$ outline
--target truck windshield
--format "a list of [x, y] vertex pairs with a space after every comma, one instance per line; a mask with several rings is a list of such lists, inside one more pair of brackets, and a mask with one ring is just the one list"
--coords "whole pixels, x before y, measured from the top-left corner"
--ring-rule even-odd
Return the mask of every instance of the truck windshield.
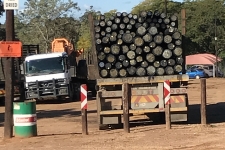
[[26, 64], [26, 74], [29, 75], [37, 75], [46, 74], [63, 73], [64, 71], [64, 67], [63, 58], [61, 57], [55, 57], [53, 58], [39, 59], [27, 61]]

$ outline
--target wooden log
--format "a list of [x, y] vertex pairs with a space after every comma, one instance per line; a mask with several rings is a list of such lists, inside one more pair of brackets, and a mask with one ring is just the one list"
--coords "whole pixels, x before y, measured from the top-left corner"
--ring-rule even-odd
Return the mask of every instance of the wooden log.
[[105, 67], [105, 63], [103, 62], [99, 62], [98, 65], [100, 68], [104, 68]]
[[163, 18], [163, 22], [167, 25], [170, 23], [170, 19], [169, 18], [165, 18], [164, 20]]
[[100, 32], [101, 30], [100, 26], [96, 26], [94, 29], [96, 33]]
[[126, 25], [122, 23], [119, 25], [120, 29], [125, 29], [126, 27]]
[[123, 12], [122, 15], [122, 17], [124, 17], [128, 16], [128, 13], [127, 12]]
[[169, 43], [167, 46], [168, 49], [172, 50], [176, 47], [175, 46], [173, 43]]
[[174, 55], [177, 56], [181, 56], [183, 52], [182, 48], [177, 46], [177, 48], [176, 46], [174, 50], [173, 51]]
[[182, 45], [182, 41], [178, 39], [179, 40], [175, 40], [175, 45], [177, 46], [181, 46]]
[[101, 39], [96, 39], [96, 44], [98, 44], [98, 45], [102, 43]]
[[178, 18], [176, 15], [172, 15], [171, 17], [170, 15], [170, 20], [174, 22], [175, 22], [179, 19]]
[[158, 17], [160, 17], [160, 11], [159, 10], [155, 10], [153, 14], [153, 16]]
[[132, 24], [127, 24], [126, 29], [131, 30], [133, 28]]
[[113, 29], [111, 30], [117, 30], [118, 29], [118, 25], [116, 24], [112, 24], [111, 28]]
[[138, 19], [138, 15], [134, 14], [133, 17], [133, 19], [137, 20]]
[[122, 77], [126, 77], [128, 73], [127, 72], [125, 69], [120, 69], [119, 72], [119, 76]]
[[152, 38], [151, 34], [148, 33], [143, 36], [143, 40], [146, 42], [151, 42], [153, 38]]
[[121, 69], [123, 66], [121, 62], [116, 62], [115, 66], [117, 70], [118, 69]]
[[134, 14], [130, 13], [127, 15], [129, 19], [133, 19], [133, 15]]
[[131, 37], [135, 37], [136, 36], [135, 32], [133, 32], [129, 33], [133, 36]]
[[115, 18], [114, 22], [117, 24], [120, 24], [121, 20], [120, 18]]
[[104, 51], [104, 47], [101, 45], [96, 45], [96, 50], [99, 52]]
[[112, 30], [111, 27], [106, 27], [105, 31], [108, 33], [111, 33]]
[[118, 39], [117, 42], [118, 45], [122, 45], [123, 44], [123, 40], [122, 39]]
[[137, 47], [135, 51], [136, 54], [141, 55], [143, 51], [142, 52], [142, 48], [138, 47]]
[[167, 62], [168, 65], [170, 66], [174, 66], [176, 63], [177, 62], [173, 59], [169, 59]]
[[152, 22], [152, 18], [147, 18], [146, 21], [147, 23], [151, 23]]
[[106, 23], [107, 26], [110, 27], [111, 27], [113, 23], [112, 22], [111, 20], [108, 20]]
[[110, 34], [113, 36], [117, 36], [118, 35], [117, 32], [115, 32], [115, 31]]
[[112, 42], [115, 42], [117, 39], [117, 35], [111, 35], [109, 40]]
[[153, 65], [155, 68], [159, 68], [160, 66], [160, 62], [158, 61], [154, 61]]
[[150, 47], [149, 46], [145, 46], [143, 49], [143, 50], [145, 53], [149, 53], [150, 51]]
[[116, 57], [114, 55], [110, 54], [109, 54], [106, 56], [106, 60], [110, 63], [114, 63], [116, 61]]
[[174, 71], [178, 73], [180, 73], [181, 72], [183, 68], [182, 69], [182, 65], [175, 65], [174, 67]]
[[135, 66], [137, 63], [138, 62], [134, 59], [132, 59], [131, 61], [130, 59], [130, 64], [131, 66]]
[[177, 31], [173, 33], [172, 38], [176, 40], [181, 39], [181, 33], [178, 31]]
[[155, 48], [156, 47], [156, 43], [154, 42], [150, 42], [149, 45], [150, 48]]
[[129, 67], [127, 70], [129, 75], [133, 76], [136, 72], [136, 68], [133, 66]]
[[127, 58], [126, 57], [125, 55], [119, 55], [118, 60], [122, 62], [123, 61]]
[[106, 63], [105, 65], [105, 69], [110, 70], [112, 67], [111, 63]]
[[106, 34], [106, 32], [104, 31], [102, 31], [100, 32], [101, 36], [105, 36]]
[[109, 37], [103, 37], [102, 39], [102, 43], [107, 44], [109, 41]]
[[108, 72], [106, 69], [102, 69], [100, 72], [100, 76], [104, 78], [108, 76], [109, 73]]
[[153, 14], [153, 12], [152, 11], [148, 11], [147, 14], [147, 18], [152, 18]]
[[129, 51], [129, 47], [127, 45], [123, 45], [122, 48], [122, 53], [125, 54]]
[[103, 61], [106, 57], [107, 56], [103, 53], [105, 52], [100, 52], [97, 54], [97, 58], [101, 61]]
[[134, 19], [130, 19], [129, 22], [130, 25], [135, 25], [136, 21]]
[[141, 17], [143, 18], [147, 17], [147, 12], [146, 11], [142, 11], [140, 14]]
[[122, 38], [122, 34], [118, 34], [117, 37], [119, 39], [121, 39]]
[[156, 74], [160, 76], [162, 76], [166, 73], [165, 72], [164, 68], [160, 67], [156, 69]]
[[109, 74], [111, 78], [115, 78], [118, 77], [119, 73], [117, 69], [110, 69], [109, 72]]
[[139, 16], [138, 21], [139, 23], [143, 23], [145, 20], [145, 18]]
[[94, 26], [99, 26], [100, 25], [100, 21], [98, 20], [94, 20]]
[[147, 75], [151, 76], [155, 75], [156, 71], [156, 68], [153, 66], [149, 66], [146, 68], [147, 74]]
[[156, 35], [158, 33], [158, 29], [154, 26], [153, 26], [149, 28], [148, 32], [152, 35]]
[[122, 63], [122, 64], [125, 68], [129, 66], [129, 61], [128, 60], [124, 60]]
[[[182, 65], [184, 61], [185, 60], [181, 57], [177, 57], [176, 59], [176, 63], [180, 65]], [[175, 61], [175, 60], [174, 59], [174, 61]]]
[[134, 41], [133, 41], [136, 46], [142, 46], [144, 44], [144, 40], [140, 37], [136, 36], [134, 39]]
[[113, 44], [110, 49], [111, 49], [111, 53], [115, 55], [118, 55], [120, 52], [120, 46], [116, 44]]
[[173, 67], [169, 66], [168, 65], [165, 69], [165, 73], [168, 75], [173, 75], [174, 74], [174, 70]]
[[129, 47], [130, 50], [134, 51], [136, 49], [136, 45], [135, 44], [131, 44]]
[[167, 60], [161, 60], [160, 62], [160, 66], [165, 67], [167, 66]]
[[149, 25], [147, 22], [145, 22], [141, 25], [145, 28], [148, 29]]
[[120, 12], [116, 12], [116, 17], [121, 17], [122, 15], [122, 13]]
[[100, 38], [100, 34], [98, 33], [96, 33], [95, 36], [96, 39]]
[[172, 36], [169, 35], [165, 35], [164, 38], [164, 43], [168, 44], [172, 42]]
[[123, 21], [125, 24], [129, 23], [130, 19], [128, 17], [124, 17], [123, 20]]
[[162, 43], [164, 38], [163, 39], [163, 35], [159, 34], [158, 34], [154, 36], [154, 42], [157, 44], [161, 44]]
[[138, 67], [136, 71], [137, 76], [145, 76], [146, 75], [146, 71], [145, 68], [141, 67]]
[[105, 27], [106, 26], [106, 22], [104, 21], [100, 21], [100, 25], [101, 27]]
[[168, 59], [172, 57], [172, 51], [168, 49], [165, 49], [162, 54], [163, 58]]
[[105, 20], [105, 16], [104, 15], [100, 15], [100, 20], [103, 21]]
[[137, 56], [136, 59], [137, 62], [139, 63], [143, 61], [143, 57], [141, 56]]
[[136, 56], [135, 52], [133, 51], [128, 51], [127, 54], [127, 58], [130, 59], [130, 60], [135, 58]]
[[149, 65], [147, 61], [142, 61], [141, 63], [141, 67], [145, 68], [149, 66], [147, 65]]
[[151, 53], [150, 53], [146, 55], [146, 60], [151, 63], [155, 61], [155, 56]]
[[115, 19], [115, 17], [114, 16], [110, 16], [109, 20], [112, 21], [116, 20]]
[[125, 43], [131, 43], [133, 39], [132, 35], [128, 33], [124, 33], [126, 34], [123, 34], [122, 39]]
[[160, 26], [162, 30], [165, 30], [166, 28], [166, 24], [162, 23], [161, 22]]
[[166, 13], [161, 13], [160, 16], [160, 18], [165, 19], [167, 17]]
[[145, 27], [141, 26], [137, 28], [137, 33], [136, 31], [137, 35], [141, 36], [145, 35], [146, 31], [147, 31]]
[[163, 49], [161, 46], [156, 46], [152, 51], [152, 52], [155, 56], [159, 56], [162, 55]]

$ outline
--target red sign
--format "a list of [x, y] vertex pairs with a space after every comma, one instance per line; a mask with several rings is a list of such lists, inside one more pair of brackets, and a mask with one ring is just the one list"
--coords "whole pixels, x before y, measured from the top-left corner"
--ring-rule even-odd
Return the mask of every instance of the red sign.
[[0, 44], [0, 57], [21, 57], [22, 53], [22, 43], [19, 41], [1, 41]]
[[29, 123], [36, 122], [36, 117], [17, 117], [19, 118], [15, 118], [15, 123]]

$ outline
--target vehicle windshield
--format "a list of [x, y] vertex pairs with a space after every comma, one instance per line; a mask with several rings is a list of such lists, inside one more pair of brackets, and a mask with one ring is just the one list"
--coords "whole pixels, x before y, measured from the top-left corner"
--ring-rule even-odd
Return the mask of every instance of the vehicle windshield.
[[36, 75], [47, 74], [62, 73], [64, 72], [64, 68], [63, 57], [55, 57], [53, 58], [49, 58], [41, 59], [31, 60], [26, 62], [26, 74], [31, 76]]

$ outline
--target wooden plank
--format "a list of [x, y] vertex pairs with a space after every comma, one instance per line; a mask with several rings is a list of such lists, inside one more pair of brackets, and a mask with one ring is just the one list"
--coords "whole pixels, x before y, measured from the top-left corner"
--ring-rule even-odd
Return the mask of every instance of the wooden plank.
[[111, 97], [122, 97], [123, 93], [122, 95], [122, 91], [102, 91], [101, 96], [102, 98]]
[[170, 109], [171, 107], [169, 103], [168, 105], [164, 106], [166, 107], [165, 110], [165, 116], [166, 124], [166, 128], [167, 130], [171, 129], [171, 113]]
[[206, 79], [201, 79], [200, 84], [201, 82], [201, 123], [202, 125], [206, 125], [207, 124], [206, 113]]
[[[138, 114], [147, 113], [162, 112], [157, 108], [155, 109], [147, 109], [133, 110], [129, 110], [129, 113], [132, 114]], [[105, 111], [100, 111], [100, 114], [103, 115], [109, 115], [116, 114], [114, 115], [119, 114], [123, 114], [123, 110], [109, 110]], [[172, 112], [176, 112], [187, 111], [187, 107], [181, 107], [179, 108], [170, 108], [171, 113]]]
[[144, 95], [142, 96], [147, 95], [154, 95], [158, 94], [158, 89], [132, 89], [131, 94], [133, 96], [141, 96]]
[[187, 94], [187, 89], [185, 88], [171, 88], [170, 93], [171, 94]]
[[123, 101], [123, 115], [124, 123], [123, 121], [124, 130], [126, 133], [130, 133], [129, 117], [129, 104], [130, 98], [131, 96], [129, 91], [130, 91], [129, 85], [126, 83], [124, 83], [122, 88], [123, 94], [122, 103]]
[[123, 83], [134, 84], [140, 84], [151, 83], [155, 83], [164, 82], [166, 80], [170, 80], [170, 82], [188, 81], [189, 81], [189, 79], [188, 75], [184, 74], [182, 75], [173, 75], [163, 76], [147, 77], [135, 77], [119, 78], [111, 78], [97, 79], [97, 85], [122, 85]]

